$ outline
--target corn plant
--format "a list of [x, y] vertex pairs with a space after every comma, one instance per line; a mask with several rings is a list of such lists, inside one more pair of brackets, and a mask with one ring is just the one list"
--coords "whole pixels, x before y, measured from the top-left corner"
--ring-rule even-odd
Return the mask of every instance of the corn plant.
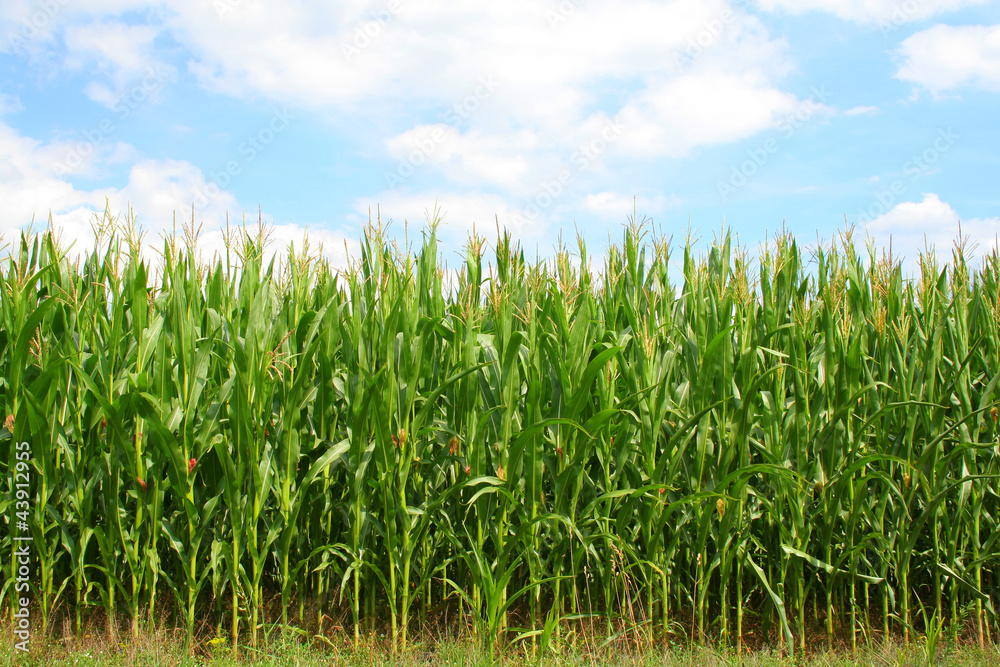
[[[138, 631], [143, 624], [170, 618], [193, 646], [202, 624], [230, 634], [233, 648], [256, 643], [268, 624], [319, 634], [342, 605], [355, 641], [386, 626], [394, 650], [405, 650], [416, 624], [438, 615], [493, 648], [509, 640], [551, 646], [580, 626], [657, 641], [679, 634], [743, 646], [750, 634], [799, 652], [817, 629], [831, 642], [880, 633], [954, 642], [966, 631], [983, 644], [994, 640], [1000, 537], [997, 479], [1000, 474], [1000, 257], [995, 250], [974, 267], [960, 239], [946, 265], [927, 252], [911, 280], [896, 257], [858, 248], [849, 232], [808, 254], [789, 234], [777, 235], [754, 258], [725, 231], [702, 253], [689, 238], [680, 249], [634, 218], [595, 267], [582, 240], [532, 263], [507, 231], [491, 242], [473, 233], [457, 270], [444, 265], [433, 220], [416, 249], [378, 222], [366, 228], [360, 255], [336, 270], [307, 241], [272, 255], [264, 225], [228, 227], [224, 254], [202, 258], [194, 224], [151, 247], [131, 217], [116, 219], [108, 211], [95, 219], [95, 250], [77, 260], [50, 229], [15, 238], [0, 268], [0, 461], [6, 475], [0, 498], [7, 526], [0, 547], [11, 557], [16, 547], [15, 442], [31, 443], [32, 600], [46, 623], [58, 609], [79, 633], [95, 610]], [[0, 598], [14, 610], [17, 577], [12, 557], [0, 576]]]

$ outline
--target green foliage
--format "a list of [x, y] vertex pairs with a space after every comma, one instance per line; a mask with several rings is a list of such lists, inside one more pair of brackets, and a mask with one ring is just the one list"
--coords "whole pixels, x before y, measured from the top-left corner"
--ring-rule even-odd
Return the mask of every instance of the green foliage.
[[[355, 639], [386, 617], [394, 648], [406, 649], [408, 628], [445, 603], [461, 608], [486, 648], [515, 637], [552, 646], [569, 618], [604, 623], [610, 637], [629, 624], [654, 634], [684, 632], [741, 646], [748, 628], [786, 645], [804, 647], [809, 628], [822, 623], [828, 634], [911, 633], [919, 608], [931, 647], [947, 623], [954, 640], [963, 617], [983, 641], [997, 630], [993, 601], [997, 585], [1000, 335], [1000, 257], [991, 254], [978, 272], [969, 269], [961, 246], [944, 269], [924, 256], [919, 277], [909, 283], [891, 257], [859, 256], [849, 237], [806, 258], [793, 239], [781, 235], [761, 254], [757, 272], [726, 235], [700, 259], [686, 246], [680, 293], [668, 282], [669, 245], [632, 223], [595, 273], [580, 242], [577, 262], [562, 248], [551, 263], [529, 264], [508, 234], [497, 239], [491, 257], [475, 235], [456, 275], [441, 268], [433, 223], [416, 255], [400, 252], [377, 227], [368, 227], [357, 263], [340, 274], [307, 247], [291, 250], [280, 266], [266, 260], [266, 232], [241, 229], [227, 237], [226, 257], [201, 263], [193, 240], [165, 239], [159, 269], [149, 266], [133, 227], [115, 231], [104, 219], [95, 252], [73, 265], [49, 233], [20, 238], [0, 272], [0, 411], [11, 418], [0, 432], [0, 463], [9, 482], [18, 441], [30, 442], [34, 478], [30, 522], [38, 578], [33, 593], [44, 621], [61, 602], [80, 620], [86, 609], [127, 610], [134, 628], [165, 609], [194, 637], [196, 617], [214, 602], [218, 634], [257, 643], [269, 591], [278, 595], [284, 628], [322, 628], [328, 608], [347, 600]], [[14, 487], [7, 482], [0, 493], [5, 520], [0, 549], [14, 553]], [[14, 560], [0, 574], [4, 603], [14, 602]], [[319, 606], [315, 619], [305, 617], [308, 599]]]

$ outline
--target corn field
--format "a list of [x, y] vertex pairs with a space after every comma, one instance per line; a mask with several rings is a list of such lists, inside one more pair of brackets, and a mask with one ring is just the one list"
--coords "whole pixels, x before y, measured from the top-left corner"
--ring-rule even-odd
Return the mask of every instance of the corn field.
[[[14, 239], [0, 274], [0, 451], [4, 606], [14, 608], [15, 442], [31, 446], [32, 603], [42, 623], [60, 617], [77, 629], [96, 613], [123, 619], [133, 630], [163, 617], [185, 630], [189, 643], [204, 623], [238, 644], [254, 643], [267, 626], [321, 634], [338, 615], [356, 639], [383, 628], [400, 650], [429, 619], [442, 619], [488, 642], [544, 642], [582, 622], [610, 636], [627, 631], [741, 645], [753, 636], [797, 651], [816, 638], [854, 642], [882, 633], [911, 638], [936, 626], [989, 644], [997, 634], [1000, 444], [996, 387], [1000, 373], [1000, 258], [995, 252], [973, 269], [959, 243], [946, 264], [922, 255], [919, 275], [907, 280], [899, 263], [850, 239], [808, 251], [781, 234], [754, 261], [725, 234], [700, 255], [689, 242], [678, 251], [635, 219], [594, 269], [583, 243], [532, 263], [507, 233], [488, 244], [473, 234], [457, 271], [444, 271], [433, 222], [416, 252], [397, 247], [380, 225], [369, 226], [351, 268], [337, 272], [309, 246], [290, 249], [279, 264], [269, 258], [263, 228], [236, 228], [223, 255], [201, 262], [194, 233], [163, 238], [154, 263], [135, 228], [103, 220], [95, 251], [73, 262], [49, 232]], [[682, 274], [680, 288], [667, 280], [670, 266]]]

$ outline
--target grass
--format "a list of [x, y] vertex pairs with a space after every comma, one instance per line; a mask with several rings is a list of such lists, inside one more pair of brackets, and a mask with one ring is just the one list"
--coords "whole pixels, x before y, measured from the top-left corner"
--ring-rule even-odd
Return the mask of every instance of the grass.
[[6, 644], [0, 651], [0, 665], [33, 665], [39, 667], [139, 667], [169, 665], [177, 667], [211, 665], [219, 667], [304, 667], [338, 665], [356, 667], [462, 667], [482, 665], [513, 667], [619, 667], [927, 667], [992, 667], [1000, 665], [1000, 648], [980, 648], [973, 642], [941, 647], [931, 664], [923, 641], [907, 645], [895, 642], [863, 644], [853, 652], [845, 644], [834, 650], [819, 647], [792, 658], [779, 648], [737, 652], [732, 647], [653, 645], [637, 642], [602, 647], [602, 638], [580, 633], [539, 656], [524, 647], [493, 655], [471, 638], [435, 640], [424, 638], [413, 641], [404, 652], [392, 652], [391, 641], [367, 638], [355, 646], [352, 634], [345, 631], [323, 643], [308, 643], [275, 634], [257, 648], [242, 645], [235, 653], [224, 638], [202, 642], [193, 655], [187, 651], [181, 633], [160, 630], [153, 632], [142, 631], [137, 639], [127, 635], [111, 638], [99, 629], [77, 638], [73, 632], [42, 647], [35, 646], [30, 655], [14, 654]]

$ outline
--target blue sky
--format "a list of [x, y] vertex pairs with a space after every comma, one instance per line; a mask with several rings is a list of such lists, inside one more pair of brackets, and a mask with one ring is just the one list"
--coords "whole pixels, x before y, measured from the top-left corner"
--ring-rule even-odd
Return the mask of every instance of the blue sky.
[[150, 239], [195, 215], [206, 251], [221, 248], [221, 224], [263, 212], [279, 245], [309, 234], [338, 265], [356, 248], [370, 209], [415, 237], [435, 204], [446, 214], [442, 234], [450, 261], [474, 227], [490, 238], [498, 224], [544, 257], [580, 232], [596, 256], [634, 210], [679, 240], [689, 229], [709, 240], [726, 224], [752, 247], [784, 227], [808, 243], [831, 238], [848, 225], [912, 260], [927, 242], [947, 254], [960, 226], [983, 251], [996, 244], [1000, 221], [1000, 3], [977, 0], [618, 0], [516, 0], [457, 4], [431, 0], [321, 1], [205, 0], [4, 0], [0, 10], [0, 229], [6, 238], [50, 213], [66, 238], [86, 249], [94, 210], [134, 211]]

